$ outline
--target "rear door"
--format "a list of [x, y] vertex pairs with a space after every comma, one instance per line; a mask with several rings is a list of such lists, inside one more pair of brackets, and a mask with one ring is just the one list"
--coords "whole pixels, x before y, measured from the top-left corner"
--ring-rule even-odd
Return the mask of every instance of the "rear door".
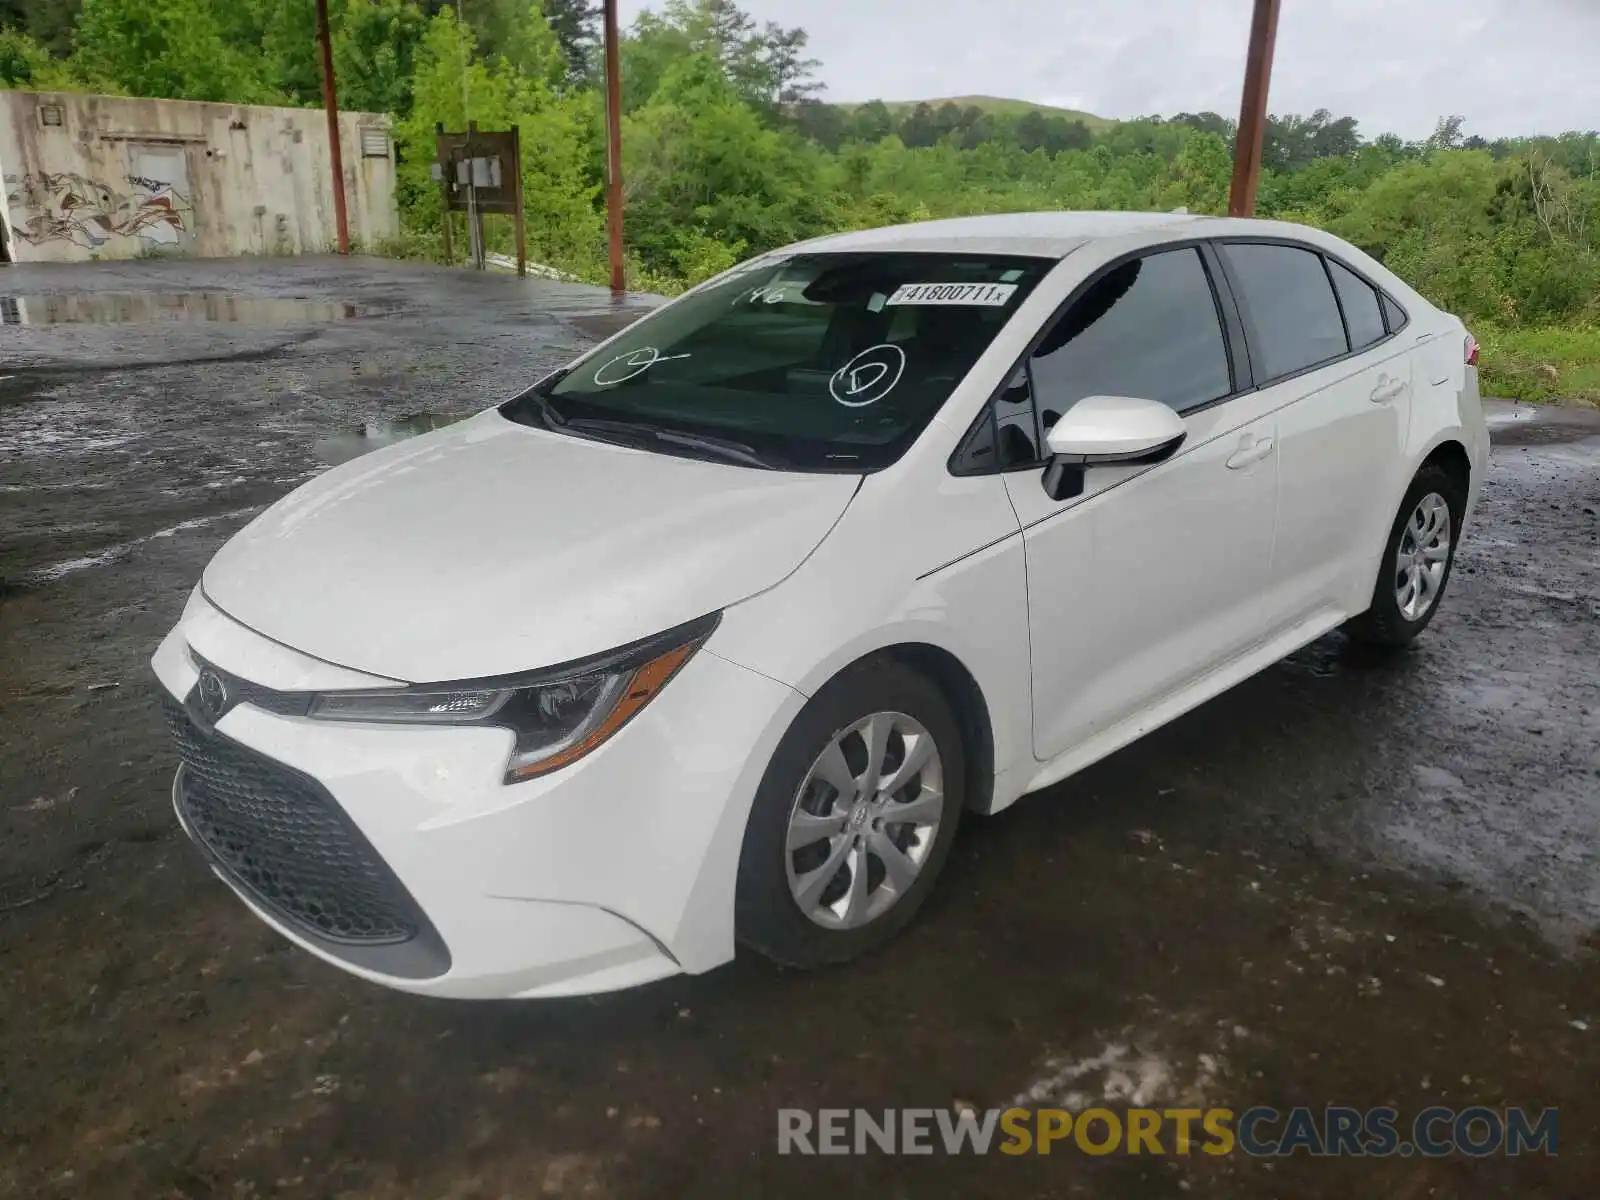
[[1256, 376], [1276, 416], [1279, 463], [1278, 530], [1264, 617], [1268, 634], [1308, 620], [1346, 615], [1372, 587], [1370, 561], [1388, 528], [1393, 481], [1403, 462], [1413, 381], [1408, 347], [1394, 334], [1378, 289], [1346, 265], [1306, 245], [1279, 241], [1229, 241], [1219, 248], [1239, 303]]

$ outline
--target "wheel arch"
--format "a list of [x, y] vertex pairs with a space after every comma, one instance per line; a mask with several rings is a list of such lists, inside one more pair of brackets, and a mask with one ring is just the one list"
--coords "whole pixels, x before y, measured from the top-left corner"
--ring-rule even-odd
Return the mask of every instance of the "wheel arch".
[[1358, 571], [1353, 572], [1347, 599], [1347, 611], [1354, 617], [1366, 612], [1371, 606], [1373, 581], [1380, 570], [1394, 521], [1398, 518], [1401, 506], [1418, 473], [1433, 465], [1441, 465], [1462, 483], [1462, 499], [1469, 507], [1479, 481], [1474, 477], [1471, 453], [1467, 448], [1468, 432], [1460, 427], [1441, 428], [1423, 447], [1407, 454], [1408, 469], [1397, 472], [1387, 504], [1374, 514], [1369, 540], [1372, 548]]
[[1398, 474], [1393, 483], [1380, 540], [1386, 540], [1390, 526], [1406, 493], [1419, 472], [1429, 465], [1440, 464], [1454, 474], [1458, 472], [1463, 486], [1463, 498], [1470, 497], [1478, 481], [1473, 476], [1472, 458], [1467, 446], [1467, 432], [1463, 428], [1453, 427], [1439, 430], [1426, 443], [1408, 452], [1409, 469]]
[[1417, 470], [1412, 476], [1430, 466], [1439, 466], [1460, 482], [1462, 500], [1465, 501], [1473, 483], [1471, 457], [1463, 441], [1453, 436], [1447, 436], [1429, 450], [1418, 465]]
[[887, 655], [931, 679], [950, 702], [960, 724], [966, 751], [966, 809], [984, 814], [991, 809], [994, 789], [995, 759], [992, 716], [981, 687], [967, 666], [948, 650], [930, 643], [913, 642], [897, 644], [886, 649]]
[[974, 675], [958, 656], [945, 647], [922, 641], [904, 641], [885, 645], [857, 657], [834, 673], [833, 678], [876, 661], [892, 661], [915, 671], [926, 678], [938, 688], [955, 713], [963, 739], [966, 762], [966, 810], [982, 813], [990, 811], [994, 796], [995, 764], [994, 728], [990, 705]]

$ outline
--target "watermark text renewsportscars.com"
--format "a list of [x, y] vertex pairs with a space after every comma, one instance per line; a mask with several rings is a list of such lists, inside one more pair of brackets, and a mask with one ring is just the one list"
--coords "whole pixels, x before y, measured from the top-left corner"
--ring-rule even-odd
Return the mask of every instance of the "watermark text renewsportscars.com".
[[1059, 1108], [958, 1109], [948, 1108], [778, 1110], [778, 1153], [786, 1155], [958, 1155], [1079, 1153], [1089, 1155], [1245, 1155], [1256, 1157], [1312, 1156], [1409, 1157], [1556, 1155], [1558, 1147], [1558, 1109], [1429, 1106], [1406, 1118], [1394, 1107], [1359, 1108], [1342, 1106], [1278, 1108], [1257, 1106], [1241, 1110], [1225, 1108], [1089, 1108], [1076, 1112]]

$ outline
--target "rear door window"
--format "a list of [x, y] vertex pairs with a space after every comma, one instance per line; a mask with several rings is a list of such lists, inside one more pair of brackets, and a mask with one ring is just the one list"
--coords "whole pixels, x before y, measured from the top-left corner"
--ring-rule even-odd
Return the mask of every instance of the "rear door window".
[[1373, 287], [1340, 263], [1330, 258], [1327, 262], [1342, 306], [1352, 350], [1361, 350], [1382, 340], [1387, 336], [1379, 294]]
[[1254, 243], [1225, 243], [1223, 249], [1235, 280], [1253, 337], [1251, 349], [1260, 382], [1269, 383], [1300, 372], [1350, 352], [1342, 317], [1322, 257], [1312, 250], [1278, 244]]

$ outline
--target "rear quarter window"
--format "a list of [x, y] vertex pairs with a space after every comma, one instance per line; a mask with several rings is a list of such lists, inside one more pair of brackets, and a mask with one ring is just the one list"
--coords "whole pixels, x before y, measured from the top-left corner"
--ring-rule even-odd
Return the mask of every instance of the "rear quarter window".
[[1333, 280], [1343, 309], [1352, 349], [1361, 350], [1382, 340], [1387, 336], [1380, 296], [1376, 289], [1337, 261], [1328, 258], [1328, 267]]
[[1381, 301], [1389, 332], [1393, 333], [1398, 331], [1408, 323], [1409, 317], [1403, 308], [1386, 293], [1381, 296]]

